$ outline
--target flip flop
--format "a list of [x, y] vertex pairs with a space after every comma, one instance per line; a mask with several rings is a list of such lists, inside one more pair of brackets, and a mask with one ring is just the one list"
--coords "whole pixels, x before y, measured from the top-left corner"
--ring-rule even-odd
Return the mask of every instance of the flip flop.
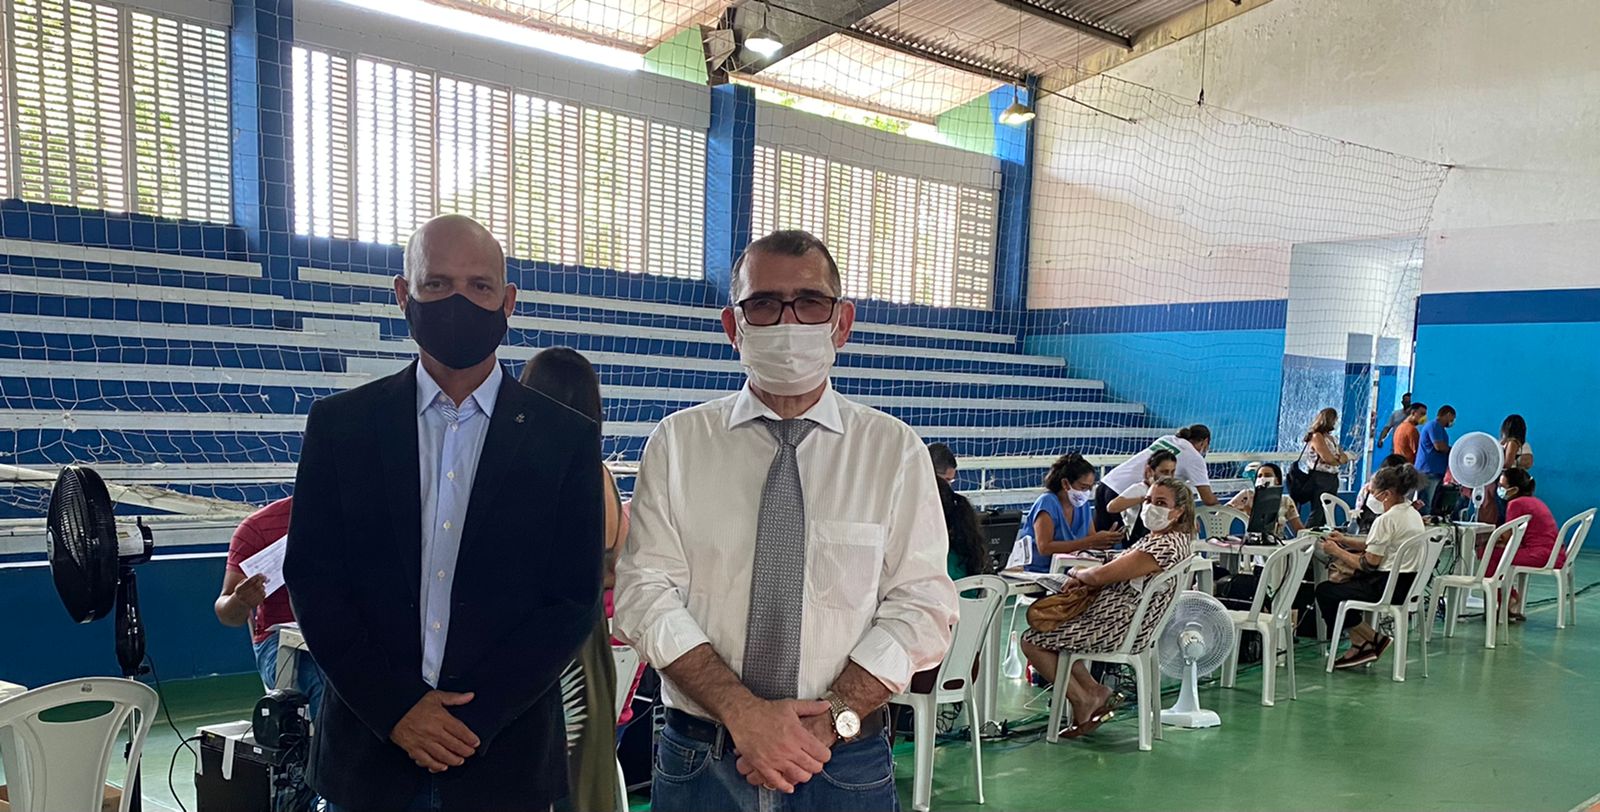
[[1090, 717], [1087, 721], [1074, 725], [1062, 732], [1061, 736], [1065, 738], [1076, 739], [1087, 735], [1095, 730], [1104, 723], [1114, 718], [1116, 712], [1109, 708], [1106, 704], [1102, 704]]

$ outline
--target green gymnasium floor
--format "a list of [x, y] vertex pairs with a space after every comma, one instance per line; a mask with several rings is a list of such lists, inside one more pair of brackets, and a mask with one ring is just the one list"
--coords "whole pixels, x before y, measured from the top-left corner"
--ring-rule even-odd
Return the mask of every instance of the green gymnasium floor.
[[[1082, 742], [1049, 745], [1036, 736], [984, 746], [987, 805], [974, 803], [969, 747], [960, 743], [941, 744], [935, 761], [934, 810], [1022, 810], [1547, 810], [1563, 812], [1592, 804], [1600, 786], [1600, 589], [1578, 600], [1579, 624], [1557, 633], [1553, 602], [1530, 607], [1528, 623], [1514, 627], [1494, 651], [1484, 650], [1482, 619], [1464, 623], [1453, 640], [1434, 639], [1431, 678], [1424, 679], [1415, 642], [1406, 683], [1392, 683], [1387, 662], [1366, 672], [1326, 674], [1312, 644], [1299, 650], [1300, 699], [1261, 707], [1258, 669], [1242, 670], [1238, 689], [1203, 686], [1202, 703], [1223, 715], [1223, 727], [1203, 731], [1169, 730], [1151, 753], [1137, 752], [1136, 723], [1128, 717], [1116, 720]], [[243, 718], [260, 690], [252, 676], [173, 682], [165, 686], [167, 703], [180, 729]], [[150, 738], [143, 769], [146, 810], [177, 810], [166, 779], [178, 739], [162, 718]], [[183, 750], [174, 769], [175, 786], [186, 808], [193, 811], [193, 758]], [[1023, 706], [1035, 692], [1011, 683], [1001, 699], [1007, 715], [1016, 720], [1033, 714]], [[896, 749], [903, 807], [909, 810], [912, 761], [908, 743]], [[1551, 597], [1548, 578], [1534, 581], [1533, 600]], [[1600, 560], [1584, 568], [1600, 574]]]

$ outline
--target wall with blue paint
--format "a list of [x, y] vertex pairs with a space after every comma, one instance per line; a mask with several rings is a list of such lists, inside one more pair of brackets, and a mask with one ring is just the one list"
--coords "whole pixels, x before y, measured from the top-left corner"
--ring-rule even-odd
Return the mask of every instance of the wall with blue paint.
[[1214, 446], [1220, 450], [1255, 450], [1275, 447], [1278, 429], [1278, 407], [1283, 378], [1285, 302], [1269, 300], [1168, 305], [1078, 308], [1030, 311], [1023, 339], [1027, 352], [1058, 355], [1066, 359], [1072, 374], [1104, 381], [1110, 397], [1145, 403], [1154, 424], [1172, 427], [1204, 422], [1214, 430]]
[[1522, 414], [1529, 425], [1529, 443], [1534, 447], [1537, 495], [1550, 506], [1559, 523], [1582, 509], [1600, 506], [1600, 464], [1596, 458], [1591, 404], [1600, 402], [1600, 288], [1529, 291], [1488, 291], [1424, 295], [1419, 303], [1414, 396], [1434, 409], [1447, 403], [1459, 410], [1452, 438], [1474, 430], [1498, 436], [1500, 422], [1510, 413]]

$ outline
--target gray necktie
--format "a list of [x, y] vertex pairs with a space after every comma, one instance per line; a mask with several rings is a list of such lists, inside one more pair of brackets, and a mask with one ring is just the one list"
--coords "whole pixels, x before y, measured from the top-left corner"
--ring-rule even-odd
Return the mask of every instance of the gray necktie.
[[797, 697], [805, 574], [806, 518], [796, 453], [797, 447], [817, 425], [802, 419], [776, 421], [762, 417], [762, 422], [779, 443], [779, 449], [770, 465], [760, 506], [741, 681], [757, 696], [768, 700]]

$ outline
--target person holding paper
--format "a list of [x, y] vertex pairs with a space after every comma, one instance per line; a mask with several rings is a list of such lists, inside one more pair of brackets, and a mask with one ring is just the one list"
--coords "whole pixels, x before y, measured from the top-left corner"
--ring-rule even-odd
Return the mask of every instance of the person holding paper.
[[495, 358], [517, 300], [502, 249], [490, 231], [466, 216], [446, 215], [429, 220], [410, 237], [393, 291], [421, 357], [399, 373], [318, 401], [309, 411], [300, 453], [284, 572], [301, 628], [329, 683], [311, 745], [311, 784], [335, 812], [492, 812], [545, 809], [569, 793], [560, 676], [593, 629], [601, 604], [605, 484], [602, 479], [600, 429], [590, 418], [517, 382]]
[[[260, 572], [250, 575], [246, 569], [255, 569], [254, 563], [273, 556], [273, 551], [262, 552], [275, 545], [281, 547], [287, 533], [292, 506], [292, 497], [272, 502], [248, 516], [236, 529], [231, 538], [221, 593], [214, 603], [214, 612], [223, 626], [238, 627], [249, 623], [257, 668], [267, 690], [276, 687], [278, 652], [278, 624], [295, 622], [288, 591], [282, 588], [281, 551], [277, 552], [277, 573]], [[307, 695], [309, 712], [314, 715], [322, 700], [323, 676], [312, 657], [304, 651], [297, 652], [296, 689]], [[269, 576], [277, 589], [268, 591]]]

